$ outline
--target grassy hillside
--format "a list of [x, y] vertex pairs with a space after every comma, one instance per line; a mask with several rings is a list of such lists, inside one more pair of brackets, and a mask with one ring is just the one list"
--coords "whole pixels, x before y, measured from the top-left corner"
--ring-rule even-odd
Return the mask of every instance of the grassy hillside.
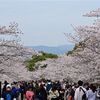
[[[54, 54], [49, 53], [41, 52], [41, 55], [34, 55], [31, 57], [33, 58], [27, 61], [26, 62], [26, 66], [29, 71], [32, 71], [36, 69], [35, 66], [37, 62], [47, 60], [45, 59], [51, 58], [49, 59], [54, 59], [58, 58], [58, 56]], [[41, 67], [44, 68], [44, 66], [46, 67], [48, 65], [45, 66], [46, 65], [43, 66]]]

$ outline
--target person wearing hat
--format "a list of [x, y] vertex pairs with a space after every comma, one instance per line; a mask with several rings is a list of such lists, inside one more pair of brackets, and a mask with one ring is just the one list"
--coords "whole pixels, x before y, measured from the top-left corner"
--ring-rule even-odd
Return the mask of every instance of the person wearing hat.
[[12, 92], [12, 87], [9, 83], [6, 87], [6, 91], [2, 94], [2, 99], [0, 100], [16, 100]]

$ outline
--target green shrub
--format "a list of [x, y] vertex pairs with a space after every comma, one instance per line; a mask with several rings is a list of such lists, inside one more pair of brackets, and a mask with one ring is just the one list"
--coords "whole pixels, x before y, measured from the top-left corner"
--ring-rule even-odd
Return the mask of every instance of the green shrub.
[[26, 66], [29, 71], [33, 71], [34, 69], [35, 64], [33, 62], [29, 61], [29, 63], [28, 61]]
[[32, 57], [32, 61], [35, 62], [46, 60], [46, 58], [44, 56], [40, 55], [33, 55]]
[[45, 64], [39, 67], [43, 68], [46, 68], [47, 66], [47, 64]]
[[[54, 58], [58, 58], [58, 56], [54, 54], [41, 52], [41, 55], [33, 55], [31, 60], [26, 61], [27, 63], [26, 67], [27, 67], [29, 71], [31, 71], [35, 70], [35, 64], [40, 61], [43, 61], [49, 58], [51, 59]], [[41, 66], [41, 68], [46, 68], [47, 66], [48, 65], [45, 65]]]

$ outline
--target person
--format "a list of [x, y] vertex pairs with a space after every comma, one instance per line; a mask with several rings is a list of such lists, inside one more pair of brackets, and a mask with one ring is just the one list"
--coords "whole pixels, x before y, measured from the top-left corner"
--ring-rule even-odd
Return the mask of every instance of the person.
[[97, 88], [96, 96], [96, 100], [100, 100], [100, 87]]
[[32, 87], [29, 86], [27, 91], [26, 92], [26, 96], [25, 94], [26, 100], [34, 100], [34, 92], [32, 91]]
[[47, 94], [45, 89], [43, 85], [41, 84], [39, 88], [39, 100], [47, 100]]
[[67, 85], [65, 90], [64, 99], [65, 100], [74, 100], [74, 94], [75, 92], [73, 88], [72, 89], [72, 85]]
[[20, 85], [21, 93], [21, 100], [24, 100], [24, 96], [26, 89], [25, 83], [23, 82], [22, 81]]
[[67, 100], [69, 93], [69, 85], [68, 83], [65, 87], [64, 98], [64, 100]]
[[2, 90], [2, 95], [5, 91], [6, 93], [6, 87], [9, 83], [6, 81], [4, 81], [3, 89]]
[[91, 84], [90, 87], [90, 88], [87, 92], [87, 99], [90, 100], [96, 100], [96, 87], [95, 86]]
[[58, 90], [59, 94], [59, 98], [60, 100], [64, 100], [64, 92], [65, 92], [63, 88], [62, 87]]
[[71, 85], [69, 85], [69, 94], [67, 100], [74, 100], [74, 94], [75, 92]]
[[1, 80], [0, 82], [0, 99], [1, 97]]
[[35, 91], [35, 96], [36, 100], [39, 100], [39, 86], [37, 80], [35, 83], [35, 87], [34, 91], [35, 89], [34, 93]]
[[46, 90], [49, 94], [49, 92], [52, 87], [52, 82], [49, 80], [48, 80], [46, 88]]
[[[83, 86], [83, 81], [79, 80], [78, 83], [78, 87], [75, 91], [74, 100], [85, 100], [86, 99], [86, 95], [84, 94], [86, 94], [86, 90]], [[85, 98], [82, 97], [85, 95]]]
[[14, 96], [15, 98], [16, 96], [16, 100], [19, 100], [19, 95], [21, 90], [22, 89], [18, 88], [17, 84], [13, 84], [12, 88], [12, 92]]
[[6, 87], [6, 91], [4, 92], [3, 92], [1, 100], [16, 100], [16, 99], [13, 94], [12, 92], [12, 88], [10, 84], [9, 83]]
[[53, 87], [52, 88], [49, 93], [48, 99], [51, 100], [59, 100], [59, 93], [55, 86]]

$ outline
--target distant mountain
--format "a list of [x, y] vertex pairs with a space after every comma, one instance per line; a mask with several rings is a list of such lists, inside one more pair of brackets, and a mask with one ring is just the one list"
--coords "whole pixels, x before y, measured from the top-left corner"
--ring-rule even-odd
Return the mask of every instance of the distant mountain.
[[46, 46], [29, 46], [32, 48], [37, 51], [43, 51], [49, 53], [58, 54], [56, 55], [61, 55], [67, 52], [68, 52], [68, 51], [73, 49], [74, 45], [68, 44], [67, 45], [55, 46], [56, 47]]

